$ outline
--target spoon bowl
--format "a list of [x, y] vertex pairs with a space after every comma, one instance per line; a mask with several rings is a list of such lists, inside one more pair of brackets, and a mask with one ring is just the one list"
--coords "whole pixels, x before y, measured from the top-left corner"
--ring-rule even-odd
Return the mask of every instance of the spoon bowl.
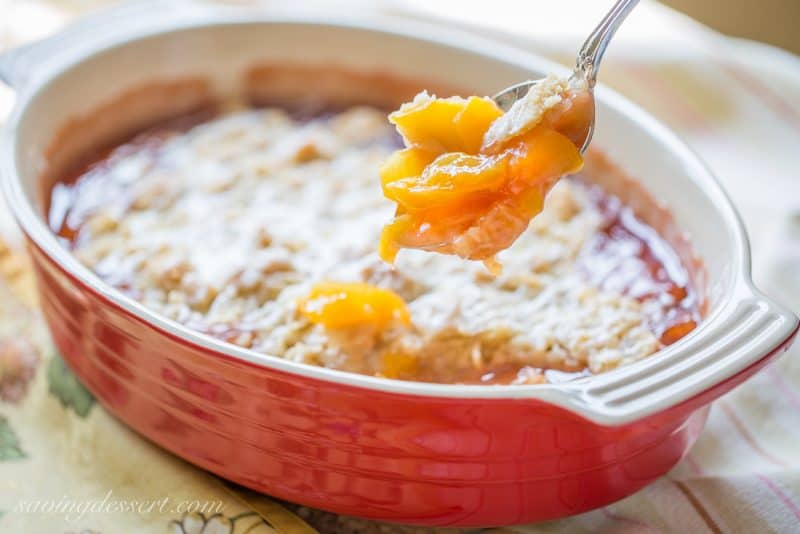
[[[585, 41], [580, 50], [577, 58], [575, 70], [570, 78], [570, 87], [575, 91], [586, 91], [591, 102], [590, 108], [586, 114], [588, 121], [583, 130], [574, 140], [580, 147], [581, 154], [586, 151], [592, 139], [595, 124], [594, 101], [593, 91], [599, 66], [607, 46], [621, 24], [640, 0], [618, 0]], [[525, 97], [533, 86], [541, 82], [541, 80], [529, 80], [508, 87], [494, 95], [493, 99], [503, 111], [507, 111], [519, 100]]]

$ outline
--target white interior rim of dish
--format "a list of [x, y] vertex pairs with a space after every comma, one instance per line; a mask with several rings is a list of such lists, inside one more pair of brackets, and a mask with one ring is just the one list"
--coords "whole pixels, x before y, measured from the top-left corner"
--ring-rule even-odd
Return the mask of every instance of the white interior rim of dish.
[[[260, 366], [313, 379], [391, 393], [445, 398], [482, 399], [535, 399], [559, 406], [601, 424], [622, 424], [664, 409], [679, 401], [630, 414], [610, 416], [589, 409], [581, 397], [583, 386], [598, 377], [589, 377], [558, 384], [524, 385], [472, 385], [427, 383], [396, 380], [352, 373], [295, 362], [243, 348], [195, 331], [158, 314], [104, 282], [62, 246], [28, 200], [17, 172], [15, 132], [27, 105], [48, 83], [92, 55], [151, 36], [198, 27], [246, 24], [307, 24], [357, 29], [399, 35], [422, 41], [463, 50], [499, 61], [552, 72], [566, 72], [565, 68], [526, 51], [482, 37], [425, 23], [378, 16], [349, 18], [270, 15], [249, 13], [245, 16], [226, 13], [211, 20], [195, 19], [165, 20], [153, 26], [116, 34], [92, 45], [90, 50], [82, 51], [68, 49], [51, 60], [43, 71], [32, 76], [27, 85], [19, 89], [16, 106], [5, 129], [0, 163], [3, 174], [3, 189], [14, 213], [27, 236], [62, 268], [102, 297], [147, 324], [191, 344]], [[726, 194], [702, 162], [674, 133], [636, 105], [606, 87], [598, 87], [597, 100], [635, 120], [685, 163], [686, 172], [696, 177], [696, 182], [714, 202], [723, 218], [734, 230], [734, 286], [722, 300], [736, 299], [742, 290], [754, 292], [750, 276], [750, 252], [743, 225]], [[689, 340], [702, 335], [714, 321], [715, 313], [711, 313], [694, 331], [674, 344], [639, 362], [598, 375], [623, 381], [629, 374], [670, 358], [675, 351]], [[787, 339], [775, 339], [776, 348]], [[703, 389], [716, 385], [712, 380]]]

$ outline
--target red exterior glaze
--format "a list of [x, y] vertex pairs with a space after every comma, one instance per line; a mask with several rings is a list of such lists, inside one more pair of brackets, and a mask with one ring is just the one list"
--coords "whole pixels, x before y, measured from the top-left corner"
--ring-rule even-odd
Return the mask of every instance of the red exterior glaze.
[[284, 499], [335, 512], [381, 520], [428, 525], [490, 526], [545, 520], [582, 512], [621, 499], [656, 479], [676, 464], [694, 443], [706, 420], [708, 403], [755, 372], [781, 350], [777, 350], [728, 381], [672, 409], [622, 427], [601, 427], [561, 408], [536, 400], [480, 400], [432, 398], [374, 391], [285, 373], [256, 365], [196, 346], [165, 332], [113, 304], [74, 278], [32, 244], [44, 313], [56, 343], [72, 369], [110, 412], [151, 440], [191, 462], [235, 482]]

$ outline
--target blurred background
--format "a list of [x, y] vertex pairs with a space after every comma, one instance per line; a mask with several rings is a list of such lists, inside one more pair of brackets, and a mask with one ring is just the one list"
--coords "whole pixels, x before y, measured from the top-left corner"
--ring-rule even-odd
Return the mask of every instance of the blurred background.
[[800, 0], [664, 0], [663, 3], [679, 10], [721, 32], [734, 36], [753, 39], [784, 48], [796, 54], [800, 54]]
[[[661, 3], [677, 10], [725, 34], [759, 41], [782, 48], [800, 55], [800, 0], [661, 0]], [[572, 0], [501, 0], [489, 2], [497, 10], [498, 3], [505, 9], [523, 9], [535, 4], [537, 11], [549, 5], [548, 11], [570, 12], [562, 5], [584, 5], [587, 9], [605, 11], [612, 1], [591, 0], [580, 2]], [[469, 11], [487, 7], [486, 0], [459, 0], [455, 2], [448, 0], [425, 1], [413, 0], [389, 0], [391, 4], [426, 4], [432, 8], [439, 4], [449, 5], [455, 15], [460, 10]], [[51, 0], [47, 3], [60, 6], [71, 11], [83, 12], [88, 9], [116, 2], [105, 0]], [[0, 14], [8, 12], [16, 6], [33, 3], [28, 0], [0, 0]], [[349, 4], [348, 0], [318, 0], [308, 3], [321, 4]], [[245, 4], [258, 2], [258, 0], [215, 0], [219, 2]], [[261, 2], [277, 4], [295, 4], [286, 0], [275, 2]], [[183, 0], [163, 0], [167, 2]]]

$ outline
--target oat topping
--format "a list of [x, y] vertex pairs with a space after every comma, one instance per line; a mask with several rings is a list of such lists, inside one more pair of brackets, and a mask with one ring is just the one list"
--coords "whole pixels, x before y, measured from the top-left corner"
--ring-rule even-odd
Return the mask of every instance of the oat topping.
[[[86, 172], [74, 186], [57, 185], [53, 199], [68, 195], [72, 202], [64, 220], [51, 220], [57, 228], [71, 227], [76, 233], [71, 244], [77, 257], [106, 280], [150, 308], [192, 328], [254, 350], [296, 361], [362, 373], [439, 382], [543, 382], [542, 368], [600, 372], [644, 358], [661, 347], [657, 336], [649, 329], [643, 303], [620, 292], [600, 290], [581, 271], [577, 260], [587, 242], [603, 224], [602, 215], [583, 184], [565, 179], [554, 187], [543, 210], [512, 248], [500, 254], [503, 274], [493, 278], [480, 263], [412, 250], [398, 257], [394, 268], [380, 261], [374, 249], [384, 223], [392, 214], [392, 207], [382, 197], [377, 169], [398, 144], [383, 112], [367, 108], [354, 108], [335, 115], [303, 122], [278, 109], [239, 111], [155, 141], [135, 142], [120, 148]], [[412, 324], [377, 330], [368, 328], [337, 336], [298, 311], [298, 303], [317, 284], [327, 280], [366, 283], [390, 290], [406, 301]]]
[[532, 86], [524, 97], [514, 103], [508, 111], [499, 119], [492, 124], [484, 139], [485, 145], [491, 145], [522, 134], [539, 124], [546, 112], [556, 107], [563, 101], [565, 93], [570, 89], [568, 80], [551, 74]]

